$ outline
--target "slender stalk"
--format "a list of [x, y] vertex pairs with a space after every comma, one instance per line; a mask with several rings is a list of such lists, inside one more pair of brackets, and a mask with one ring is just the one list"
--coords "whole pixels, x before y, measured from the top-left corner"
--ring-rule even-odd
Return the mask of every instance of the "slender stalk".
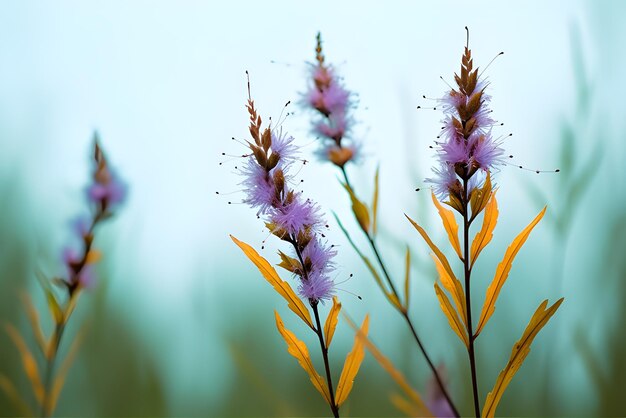
[[339, 418], [339, 407], [336, 405], [334, 392], [328, 356], [328, 350], [325, 343], [318, 310], [317, 306], [319, 302], [315, 301], [311, 303], [314, 314], [316, 322], [316, 333], [317, 333], [324, 360], [326, 376], [330, 397], [331, 404], [330, 406], [333, 414], [335, 418]]
[[[443, 381], [430, 357], [427, 352], [406, 310], [399, 310], [406, 322], [417, 344], [437, 382], [440, 389], [449, 404], [455, 415], [455, 417], [461, 417], [455, 405], [445, 387]], [[392, 293], [399, 299], [399, 295], [395, 287], [374, 239], [370, 234], [363, 230], [372, 250], [376, 257], [377, 261], [390, 288]], [[345, 167], [341, 167], [342, 174], [347, 185], [350, 189], [354, 191], [349, 180]]]
[[468, 352], [471, 372], [474, 406], [475, 416], [480, 418], [480, 410], [476, 369], [474, 346], [475, 334], [474, 336], [471, 314], [471, 303], [470, 282], [471, 270], [469, 256], [469, 233], [470, 221], [468, 217], [468, 195], [467, 191], [468, 185], [467, 179], [463, 179], [464, 191], [465, 196], [463, 203], [464, 239], [464, 255], [463, 259], [464, 263], [466, 310], [469, 330], [469, 341]]
[[[330, 365], [328, 357], [328, 349], [324, 340], [323, 331], [319, 315], [318, 307], [318, 301], [310, 300], [310, 304], [313, 310], [316, 322], [316, 327], [314, 330], [317, 335], [319, 340], [324, 362], [326, 375], [330, 398], [330, 408], [335, 418], [339, 418], [339, 407], [336, 405], [334, 391], [330, 369]], [[288, 241], [293, 245], [300, 262], [303, 269], [302, 273], [304, 277], [304, 280], [308, 280], [308, 274], [304, 267], [305, 263], [299, 246], [295, 237], [291, 237]]]
[[51, 402], [52, 402], [51, 393], [55, 365], [60, 344], [65, 328], [65, 318], [63, 322], [56, 325], [51, 342], [50, 350], [47, 354], [47, 360], [44, 384], [44, 396], [41, 409], [41, 417], [46, 418], [50, 416], [52, 411], [52, 407]]

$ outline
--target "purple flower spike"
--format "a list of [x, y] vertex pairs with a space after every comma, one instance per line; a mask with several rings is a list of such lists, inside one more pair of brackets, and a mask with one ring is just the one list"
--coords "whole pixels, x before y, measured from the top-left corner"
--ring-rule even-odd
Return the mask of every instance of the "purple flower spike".
[[304, 108], [314, 111], [317, 116], [312, 122], [312, 130], [322, 141], [319, 153], [320, 158], [329, 161], [342, 168], [348, 161], [353, 160], [358, 151], [357, 144], [346, 139], [346, 135], [350, 132], [353, 120], [350, 114], [351, 107], [353, 106], [352, 93], [346, 89], [334, 69], [326, 64], [324, 55], [322, 53], [321, 36], [318, 32], [316, 50], [316, 62], [311, 68], [309, 87], [303, 97], [302, 104]]
[[497, 166], [504, 163], [504, 151], [499, 140], [494, 139], [491, 134], [491, 129], [495, 124], [488, 106], [491, 99], [486, 92], [489, 83], [481, 79], [477, 69], [473, 69], [473, 63], [470, 50], [466, 45], [463, 57], [460, 75], [454, 74], [457, 87], [450, 90], [439, 101], [444, 114], [443, 125], [437, 150], [440, 166], [432, 170], [436, 177], [425, 180], [433, 184], [434, 192], [441, 201], [453, 194], [456, 201], [465, 201], [474, 188], [481, 187], [482, 179]]
[[99, 205], [102, 211], [111, 211], [125, 200], [127, 189], [126, 185], [119, 179], [114, 171], [110, 168], [103, 152], [97, 141], [96, 141], [94, 154], [95, 170], [93, 174], [93, 182], [88, 188], [87, 192], [89, 200]]
[[318, 236], [320, 228], [323, 224], [319, 207], [312, 201], [303, 198], [301, 192], [296, 192], [290, 188], [291, 177], [288, 172], [298, 151], [293, 142], [293, 138], [282, 131], [274, 132], [269, 128], [261, 129], [261, 120], [250, 97], [247, 106], [251, 121], [249, 129], [253, 142], [247, 142], [251, 152], [247, 156], [247, 161], [241, 172], [245, 177], [241, 184], [245, 187], [246, 196], [243, 201], [257, 210], [257, 215], [262, 216], [271, 232], [280, 239], [289, 243], [293, 249], [292, 259], [301, 261], [300, 266], [287, 269], [300, 279], [299, 288], [300, 296], [313, 303], [330, 298], [333, 293], [334, 283], [328, 274], [335, 268], [332, 259], [336, 253], [333, 249], [321, 244]]

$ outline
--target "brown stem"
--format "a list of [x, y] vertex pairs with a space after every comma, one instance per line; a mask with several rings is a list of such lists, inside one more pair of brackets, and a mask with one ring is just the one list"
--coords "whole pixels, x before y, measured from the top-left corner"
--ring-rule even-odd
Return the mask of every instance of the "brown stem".
[[[461, 416], [444, 385], [442, 380], [434, 364], [431, 360], [408, 314], [405, 310], [397, 309], [402, 315], [406, 322], [421, 352], [426, 360], [429, 367], [434, 375], [440, 389], [457, 418]], [[364, 232], [372, 250], [376, 257], [377, 261], [390, 288], [395, 297], [400, 300], [399, 295], [395, 287], [373, 237], [365, 231]], [[346, 183], [354, 193], [352, 188], [346, 171], [344, 167], [340, 167]]]
[[[329, 360], [328, 357], [328, 349], [324, 340], [323, 331], [320, 320], [318, 308], [317, 309], [318, 301], [310, 299], [309, 301], [314, 313], [316, 323], [316, 327], [314, 330], [317, 335], [319, 340], [324, 362], [327, 382], [330, 398], [330, 408], [335, 418], [339, 418], [339, 407], [336, 405]], [[302, 267], [302, 272], [303, 280], [308, 280], [308, 274], [304, 267], [305, 263], [299, 246], [295, 237], [291, 237], [288, 241], [293, 245]]]
[[317, 327], [316, 332], [318, 336], [319, 341], [323, 356], [325, 368], [326, 376], [330, 397], [330, 406], [333, 414], [335, 418], [339, 418], [339, 408], [336, 404], [332, 380], [329, 361], [328, 356], [328, 349], [325, 343], [318, 310], [317, 306], [319, 302], [315, 301], [311, 301], [311, 305], [313, 310], [316, 322]]
[[475, 337], [473, 331], [471, 312], [471, 305], [470, 282], [471, 270], [469, 256], [469, 233], [470, 221], [468, 217], [468, 195], [467, 191], [468, 181], [464, 178], [464, 197], [463, 206], [464, 236], [464, 265], [465, 287], [466, 311], [468, 323], [469, 342], [468, 351], [471, 373], [473, 393], [474, 408], [475, 416], [480, 418], [480, 408], [478, 390], [474, 344]]

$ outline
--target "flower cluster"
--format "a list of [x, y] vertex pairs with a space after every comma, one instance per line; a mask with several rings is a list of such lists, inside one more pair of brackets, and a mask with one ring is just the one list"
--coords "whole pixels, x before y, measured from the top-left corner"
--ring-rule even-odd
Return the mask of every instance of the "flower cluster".
[[257, 215], [263, 217], [272, 234], [293, 245], [296, 259], [280, 252], [283, 261], [280, 265], [300, 278], [299, 292], [302, 297], [314, 302], [332, 297], [334, 285], [330, 275], [334, 268], [332, 259], [337, 252], [320, 240], [320, 230], [324, 226], [319, 207], [308, 199], [303, 199], [302, 192], [298, 192], [288, 187], [292, 179], [288, 170], [296, 159], [297, 148], [293, 143], [293, 137], [268, 127], [261, 131], [261, 118], [257, 112], [250, 97], [247, 106], [250, 117], [250, 132], [254, 142], [247, 142], [251, 152], [242, 171], [246, 178], [242, 183], [246, 195], [244, 202], [257, 210]]
[[504, 152], [499, 141], [492, 136], [491, 129], [495, 122], [490, 116], [491, 112], [488, 107], [490, 96], [484, 93], [488, 83], [480, 79], [478, 69], [473, 69], [473, 62], [470, 49], [466, 46], [462, 61], [460, 75], [455, 74], [455, 79], [458, 89], [452, 88], [440, 101], [445, 115], [444, 124], [438, 145], [439, 166], [433, 169], [436, 176], [426, 180], [433, 184], [434, 192], [442, 200], [449, 196], [451, 201], [458, 200], [463, 201], [484, 180], [484, 175], [497, 165], [503, 163]]
[[73, 231], [81, 247], [78, 251], [75, 246], [65, 248], [63, 252], [63, 261], [69, 273], [64, 281], [71, 295], [78, 289], [92, 286], [95, 279], [93, 265], [99, 258], [99, 253], [92, 249], [95, 228], [102, 221], [112, 216], [114, 212], [126, 197], [126, 186], [109, 166], [106, 158], [96, 138], [93, 157], [95, 167], [92, 176], [93, 182], [87, 187], [87, 197], [89, 202], [95, 206], [93, 212], [90, 217], [84, 216], [76, 219], [73, 223]]
[[319, 154], [322, 159], [328, 160], [341, 168], [348, 162], [355, 159], [358, 153], [358, 148], [354, 141], [347, 143], [345, 136], [349, 133], [353, 121], [349, 111], [352, 105], [351, 98], [351, 92], [346, 89], [333, 68], [327, 65], [322, 50], [321, 34], [317, 33], [316, 63], [311, 65], [311, 71], [310, 84], [304, 98], [304, 105], [316, 112], [319, 116], [312, 124], [314, 134], [319, 136], [323, 141]]

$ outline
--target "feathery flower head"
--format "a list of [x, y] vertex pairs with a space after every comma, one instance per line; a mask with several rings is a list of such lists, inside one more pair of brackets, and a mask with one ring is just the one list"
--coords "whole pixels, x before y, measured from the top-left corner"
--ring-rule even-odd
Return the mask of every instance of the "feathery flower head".
[[[493, 168], [504, 162], [504, 151], [501, 146], [501, 141], [493, 137], [491, 130], [495, 122], [490, 116], [491, 112], [488, 106], [491, 97], [485, 92], [488, 85], [486, 81], [481, 79], [477, 68], [473, 69], [473, 61], [469, 47], [469, 36], [462, 58], [460, 75], [455, 73], [454, 79], [457, 87], [450, 90], [440, 100], [444, 114], [443, 127], [437, 151], [440, 165], [432, 170], [436, 177], [425, 180], [434, 185], [434, 191], [440, 200], [450, 197], [462, 201], [480, 184], [474, 176], [479, 170], [484, 173], [491, 172]], [[464, 183], [468, 190], [464, 190]]]
[[334, 290], [334, 283], [330, 276], [334, 268], [332, 259], [337, 253], [321, 241], [319, 230], [323, 224], [320, 207], [310, 200], [303, 198], [302, 193], [289, 188], [291, 177], [288, 172], [298, 149], [293, 143], [293, 138], [281, 131], [277, 134], [269, 127], [261, 128], [262, 121], [250, 96], [246, 107], [250, 117], [249, 129], [252, 139], [247, 144], [251, 152], [244, 157], [248, 159], [241, 173], [246, 177], [241, 184], [245, 186], [246, 195], [244, 202], [257, 210], [257, 215], [263, 217], [267, 227], [273, 235], [291, 244], [294, 250], [294, 257], [280, 253], [286, 264], [280, 263], [300, 279], [299, 290], [300, 296], [315, 303], [332, 297]]
[[312, 123], [312, 131], [322, 139], [322, 145], [318, 154], [321, 159], [327, 160], [342, 168], [348, 161], [353, 161], [357, 154], [357, 144], [346, 139], [353, 122], [350, 112], [352, 104], [352, 93], [347, 90], [333, 68], [325, 63], [325, 58], [322, 51], [321, 33], [317, 33], [316, 62], [311, 65], [311, 70], [309, 86], [303, 100], [303, 106], [314, 111], [318, 116]]

